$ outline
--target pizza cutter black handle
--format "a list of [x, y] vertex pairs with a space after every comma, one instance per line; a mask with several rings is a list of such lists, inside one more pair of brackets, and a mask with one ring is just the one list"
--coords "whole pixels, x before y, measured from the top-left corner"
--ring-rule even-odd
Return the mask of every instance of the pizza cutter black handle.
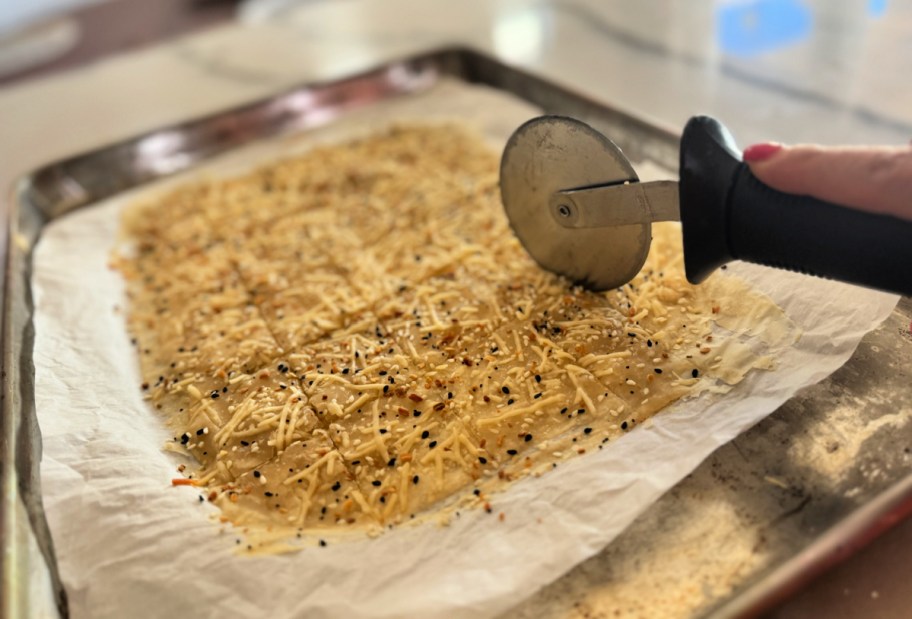
[[700, 283], [715, 269], [731, 260], [743, 260], [912, 296], [912, 221], [852, 209], [805, 196], [782, 193], [760, 182], [741, 159], [741, 153], [728, 130], [713, 117], [693, 117], [686, 126], [681, 139], [679, 193], [687, 279], [693, 283]]

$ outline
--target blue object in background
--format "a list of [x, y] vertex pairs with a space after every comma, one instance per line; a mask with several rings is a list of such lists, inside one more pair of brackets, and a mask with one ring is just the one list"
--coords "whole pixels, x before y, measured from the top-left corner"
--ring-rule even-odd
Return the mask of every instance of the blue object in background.
[[[749, 56], [770, 51], [800, 42], [809, 36], [813, 23], [811, 11], [804, 3], [798, 0], [726, 0], [717, 8], [716, 21], [717, 39], [723, 51], [736, 55]], [[885, 4], [885, 0], [870, 0], [872, 6], [879, 3]]]
[[870, 17], [878, 18], [884, 15], [886, 11], [887, 5], [887, 0], [868, 0], [868, 13]]

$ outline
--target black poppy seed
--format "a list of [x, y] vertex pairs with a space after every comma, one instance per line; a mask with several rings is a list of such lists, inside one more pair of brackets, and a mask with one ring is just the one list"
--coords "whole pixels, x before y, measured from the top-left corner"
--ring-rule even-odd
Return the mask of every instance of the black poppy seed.
[[542, 379], [540, 375], [535, 375], [534, 378], [537, 383], [540, 383]]
[[663, 372], [663, 370], [659, 368], [655, 368], [654, 371], [657, 374], [662, 374]]
[[326, 541], [321, 539], [320, 541], [319, 539], [319, 544], [321, 547], [325, 547], [327, 546], [327, 542]]
[[340, 481], [336, 481], [331, 488], [334, 491], [338, 491], [341, 487], [341, 483]]
[[341, 373], [344, 374], [344, 375], [349, 373], [349, 368], [343, 368]]
[[190, 439], [190, 435], [186, 433], [185, 433], [181, 435], [181, 443], [185, 445], [188, 444]]
[[692, 377], [693, 378], [697, 378], [699, 375], [699, 370], [697, 369], [693, 369], [691, 373]]
[[517, 450], [513, 449], [508, 449], [506, 453], [509, 455], [514, 456], [518, 454]]
[[269, 491], [267, 491], [263, 494], [267, 497], [272, 497], [273, 495], [273, 493]]
[[589, 434], [592, 432], [592, 428], [591, 427], [588, 427], [584, 428], [584, 433], [588, 435]]
[[380, 428], [382, 429], [379, 429], [379, 433], [381, 434], [385, 434], [389, 431], [388, 430], [384, 428]]
[[623, 421], [621, 425], [621, 429], [626, 430], [628, 427], [628, 423], [627, 421]]
[[240, 444], [243, 446], [249, 446], [250, 444], [248, 441], [242, 440], [241, 439]]
[[421, 435], [422, 440], [423, 439], [427, 439], [429, 437], [430, 433], [428, 430], [424, 430]]
[[510, 394], [510, 390], [507, 386], [503, 386], [501, 389], [501, 391], [505, 394]]
[[259, 471], [255, 470], [254, 472], [253, 470], [253, 474], [255, 478], [259, 478], [261, 477], [261, 473]]
[[530, 442], [532, 440], [533, 436], [530, 434], [526, 434], [524, 437], [524, 441], [526, 442]]
[[393, 457], [387, 463], [389, 467], [394, 467], [396, 463], [396, 459], [397, 458]]
[[211, 399], [218, 399], [220, 396], [218, 392], [219, 391], [213, 391], [210, 395]]
[[413, 410], [413, 416], [417, 418], [418, 417], [420, 417], [422, 413], [421, 411], [416, 409], [417, 410]]
[[433, 441], [432, 441], [428, 444], [429, 448], [433, 449], [434, 448], [437, 446], [437, 441], [435, 440]]
[[562, 415], [567, 413], [568, 409], [569, 408], [565, 407], [561, 409], [560, 414], [562, 414]]
[[382, 482], [379, 480], [375, 480], [370, 483], [375, 487], [377, 487], [381, 486]]
[[420, 479], [421, 478], [417, 475], [414, 475], [412, 479], [413, 484], [418, 484]]
[[538, 399], [542, 397], [543, 394], [540, 392], [538, 393], [536, 393], [533, 397], [534, 399]]
[[486, 458], [482, 456], [481, 456], [478, 458], [480, 463], [484, 465], [485, 464], [488, 462]]
[[512, 399], [508, 399], [507, 404], [510, 405], [514, 404], [514, 400], [511, 398]]

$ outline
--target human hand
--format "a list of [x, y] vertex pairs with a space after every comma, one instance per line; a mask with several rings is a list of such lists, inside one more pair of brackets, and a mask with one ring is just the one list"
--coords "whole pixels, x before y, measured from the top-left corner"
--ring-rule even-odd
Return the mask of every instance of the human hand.
[[764, 143], [750, 146], [744, 150], [743, 158], [757, 178], [774, 189], [788, 193], [812, 196], [831, 203], [912, 220], [912, 146], [900, 147], [875, 146], [827, 147], [812, 145], [787, 146], [775, 143]]

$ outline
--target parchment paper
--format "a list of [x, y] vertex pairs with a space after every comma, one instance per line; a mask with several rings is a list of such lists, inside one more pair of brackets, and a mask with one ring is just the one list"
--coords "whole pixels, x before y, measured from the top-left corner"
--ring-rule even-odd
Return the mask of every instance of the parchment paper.
[[[180, 458], [161, 450], [170, 435], [155, 412], [141, 399], [137, 361], [124, 327], [121, 276], [107, 267], [109, 254], [117, 239], [120, 210], [139, 196], [188, 179], [184, 176], [83, 210], [49, 225], [36, 250], [34, 265], [36, 400], [43, 441], [42, 480], [45, 505], [73, 617], [487, 617], [499, 614], [603, 548], [645, 509], [719, 447], [767, 415], [797, 391], [826, 377], [847, 360], [864, 334], [890, 315], [898, 297], [744, 264], [730, 268], [771, 296], [803, 332], [800, 340], [780, 357], [776, 371], [755, 371], [728, 394], [708, 394], [678, 404], [603, 449], [569, 461], [544, 477], [523, 479], [493, 498], [497, 511], [506, 513], [504, 522], [482, 510], [463, 511], [445, 528], [433, 523], [393, 530], [375, 539], [359, 539], [277, 556], [242, 556], [235, 551], [244, 538], [214, 520], [218, 510], [197, 498], [196, 489], [169, 486]], [[499, 148], [514, 127], [537, 112], [499, 92], [446, 82], [429, 93], [382, 106], [300, 139], [257, 145], [206, 167], [219, 174], [234, 172], [265, 158], [364, 131], [388, 118], [471, 118]]]

